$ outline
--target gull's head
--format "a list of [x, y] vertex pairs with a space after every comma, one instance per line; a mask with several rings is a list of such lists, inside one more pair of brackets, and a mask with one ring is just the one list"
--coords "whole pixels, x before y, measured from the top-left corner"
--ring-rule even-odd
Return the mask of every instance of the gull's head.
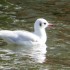
[[46, 19], [40, 18], [36, 20], [34, 26], [35, 29], [39, 29], [43, 28], [44, 29], [48, 27], [49, 26], [51, 25], [45, 20]]

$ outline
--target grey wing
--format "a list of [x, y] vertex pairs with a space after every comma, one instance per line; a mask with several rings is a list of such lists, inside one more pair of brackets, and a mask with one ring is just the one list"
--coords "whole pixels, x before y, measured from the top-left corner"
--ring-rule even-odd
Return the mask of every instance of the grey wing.
[[0, 37], [7, 41], [15, 42], [26, 41], [38, 41], [39, 39], [39, 37], [38, 37], [34, 34], [30, 32], [26, 31], [13, 31], [5, 30], [1, 30], [0, 33]]
[[[32, 33], [31, 33], [27, 31], [15, 31], [15, 33], [19, 36], [15, 39], [17, 40], [20, 41], [18, 40], [23, 41], [38, 41], [39, 39], [39, 37], [38, 37]], [[13, 38], [13, 40], [14, 40], [14, 39]]]

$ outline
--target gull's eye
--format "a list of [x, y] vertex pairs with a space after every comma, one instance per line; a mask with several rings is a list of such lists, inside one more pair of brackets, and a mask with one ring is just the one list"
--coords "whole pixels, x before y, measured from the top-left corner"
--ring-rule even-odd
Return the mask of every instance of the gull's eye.
[[46, 25], [46, 23], [43, 24]]

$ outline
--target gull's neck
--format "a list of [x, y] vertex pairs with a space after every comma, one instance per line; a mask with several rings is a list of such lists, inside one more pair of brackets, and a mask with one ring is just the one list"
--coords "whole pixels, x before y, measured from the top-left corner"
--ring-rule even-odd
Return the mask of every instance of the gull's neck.
[[35, 27], [34, 32], [37, 36], [39, 36], [43, 43], [44, 42], [45, 43], [47, 39], [46, 32], [44, 28], [36, 28]]

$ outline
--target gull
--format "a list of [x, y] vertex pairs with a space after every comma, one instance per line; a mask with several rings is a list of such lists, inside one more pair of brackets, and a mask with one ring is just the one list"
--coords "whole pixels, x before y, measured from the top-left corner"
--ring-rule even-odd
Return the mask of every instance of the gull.
[[1, 38], [6, 42], [9, 44], [14, 44], [21, 45], [34, 44], [34, 45], [37, 44], [45, 44], [47, 40], [47, 35], [45, 30], [48, 26], [52, 26], [52, 24], [48, 23], [45, 19], [41, 18], [39, 18], [35, 21], [34, 26], [34, 32], [31, 32], [23, 30], [13, 30], [15, 31], [9, 30], [0, 30], [0, 38]]

